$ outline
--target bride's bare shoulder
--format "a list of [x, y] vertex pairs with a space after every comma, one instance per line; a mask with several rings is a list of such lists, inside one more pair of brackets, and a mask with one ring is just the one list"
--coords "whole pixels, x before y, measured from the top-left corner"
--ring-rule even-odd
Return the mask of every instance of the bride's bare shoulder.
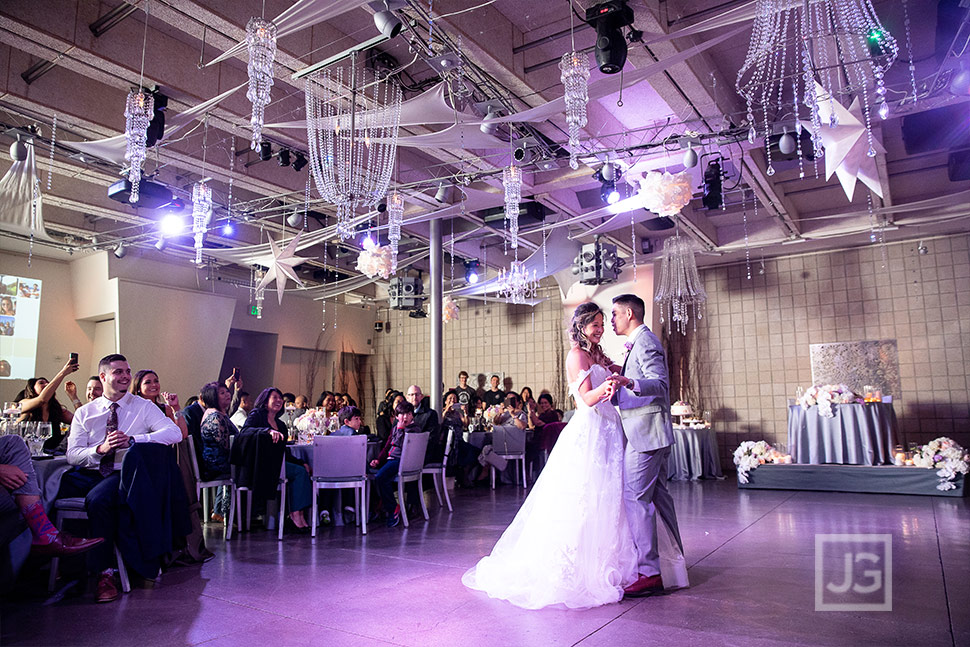
[[590, 368], [592, 363], [590, 355], [585, 351], [577, 347], [573, 347], [568, 353], [566, 362], [567, 370], [570, 375], [577, 375], [581, 371]]

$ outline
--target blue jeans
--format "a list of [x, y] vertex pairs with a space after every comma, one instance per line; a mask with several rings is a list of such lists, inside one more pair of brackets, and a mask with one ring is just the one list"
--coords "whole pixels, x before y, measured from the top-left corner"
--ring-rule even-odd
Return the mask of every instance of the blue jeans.
[[305, 467], [299, 464], [286, 462], [287, 492], [287, 503], [291, 512], [302, 510], [310, 507], [312, 503], [312, 486], [310, 477]]

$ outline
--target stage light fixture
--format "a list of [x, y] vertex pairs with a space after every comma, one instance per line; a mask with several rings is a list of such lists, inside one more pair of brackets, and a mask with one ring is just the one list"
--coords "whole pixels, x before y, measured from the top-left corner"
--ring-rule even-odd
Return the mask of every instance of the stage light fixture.
[[444, 182], [440, 182], [437, 190], [435, 194], [434, 199], [438, 202], [443, 204], [448, 202], [448, 199], [450, 191], [451, 186]]
[[10, 156], [13, 161], [18, 162], [23, 162], [27, 160], [28, 152], [26, 144], [20, 140], [20, 136], [18, 134], [17, 140], [12, 143], [10, 147]]
[[477, 260], [464, 260], [465, 274], [465, 278], [466, 282], [473, 285], [478, 283], [480, 279], [480, 262]]
[[618, 202], [621, 196], [616, 187], [616, 182], [621, 174], [615, 163], [607, 162], [594, 174], [594, 178], [601, 182], [601, 198], [605, 204], [612, 205]]
[[154, 246], [157, 251], [161, 252], [166, 248], [167, 244], [167, 239], [164, 237], [160, 237]]
[[292, 163], [292, 167], [294, 171], [298, 172], [302, 170], [307, 164], [307, 160], [305, 156], [302, 152], [296, 152]]
[[232, 236], [235, 232], [235, 228], [232, 222], [228, 222], [222, 227], [221, 232], [223, 236]]
[[374, 2], [370, 3], [371, 8], [375, 10], [374, 17], [374, 23], [379, 32], [387, 39], [391, 39], [399, 35], [403, 27], [403, 23], [395, 11], [404, 7], [406, 3], [401, 0], [385, 0], [382, 2]]
[[294, 210], [294, 212], [288, 216], [286, 221], [288, 225], [295, 228], [301, 225], [304, 219], [304, 214], [298, 210]]
[[119, 243], [115, 248], [113, 252], [114, 256], [120, 259], [124, 257], [127, 252], [127, 248], [124, 243]]
[[722, 193], [722, 173], [721, 166], [719, 161], [711, 161], [705, 171], [704, 176], [703, 195], [702, 202], [705, 207], [709, 209], [717, 209], [721, 207], [723, 202]]
[[162, 218], [159, 224], [159, 229], [164, 236], [171, 237], [177, 236], [183, 233], [185, 225], [185, 223], [182, 217], [173, 213], [169, 213]]
[[625, 0], [610, 0], [593, 6], [586, 9], [586, 22], [596, 29], [597, 37], [595, 48], [595, 57], [600, 71], [605, 74], [616, 74], [622, 70], [626, 62], [628, 50], [626, 39], [621, 31], [623, 27], [632, 25], [634, 18], [633, 12], [627, 5]]
[[284, 167], [291, 165], [291, 152], [286, 149], [280, 149], [277, 155], [278, 161], [279, 166]]
[[271, 143], [266, 141], [260, 142], [259, 153], [259, 159], [262, 161], [269, 161], [273, 157]]
[[795, 138], [789, 133], [788, 133], [786, 128], [784, 133], [780, 138], [778, 142], [778, 146], [781, 153], [785, 155], [790, 155], [795, 152], [796, 146]]
[[487, 113], [483, 118], [482, 124], [480, 126], [481, 132], [488, 135], [495, 135], [498, 130], [499, 124], [493, 121], [498, 117], [498, 112], [491, 104], [488, 108]]

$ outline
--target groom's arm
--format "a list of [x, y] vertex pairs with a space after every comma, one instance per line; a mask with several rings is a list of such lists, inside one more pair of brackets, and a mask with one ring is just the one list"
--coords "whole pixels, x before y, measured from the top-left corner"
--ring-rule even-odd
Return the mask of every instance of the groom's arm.
[[665, 358], [662, 349], [653, 345], [645, 345], [637, 351], [634, 360], [637, 364], [638, 372], [643, 377], [631, 378], [633, 383], [630, 387], [637, 396], [644, 397], [649, 396], [667, 398], [669, 390], [669, 381]]

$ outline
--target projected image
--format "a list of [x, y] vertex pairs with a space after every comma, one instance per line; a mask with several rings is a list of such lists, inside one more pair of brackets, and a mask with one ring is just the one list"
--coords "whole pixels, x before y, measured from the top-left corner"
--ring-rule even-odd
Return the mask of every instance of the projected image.
[[0, 275], [0, 379], [28, 379], [34, 376], [36, 361], [42, 287], [42, 281], [35, 278]]

